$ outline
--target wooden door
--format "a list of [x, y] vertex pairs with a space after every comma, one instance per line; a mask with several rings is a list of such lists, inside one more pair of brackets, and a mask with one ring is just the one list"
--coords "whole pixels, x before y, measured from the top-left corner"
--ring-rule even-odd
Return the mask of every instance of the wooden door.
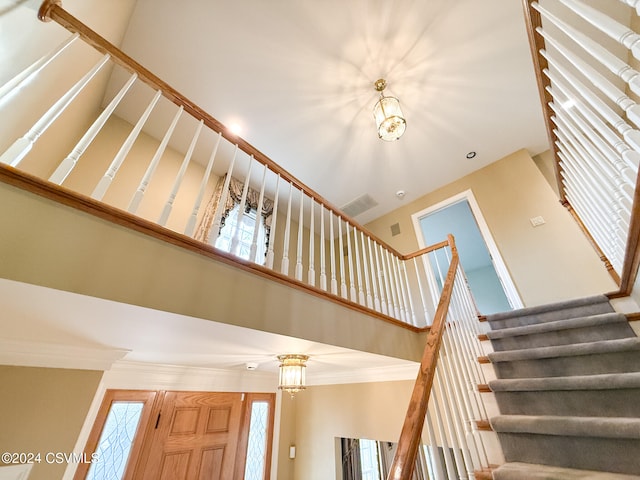
[[166, 392], [158, 421], [145, 447], [143, 458], [144, 470], [137, 473], [136, 478], [144, 480], [208, 480], [229, 479], [233, 478], [242, 414], [242, 393], [174, 392]]

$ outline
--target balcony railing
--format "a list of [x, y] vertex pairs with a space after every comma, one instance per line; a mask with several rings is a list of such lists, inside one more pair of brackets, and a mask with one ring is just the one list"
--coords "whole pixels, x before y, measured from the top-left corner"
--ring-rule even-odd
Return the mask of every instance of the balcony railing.
[[632, 28], [638, 24], [638, 2], [633, 0], [599, 2], [597, 8], [580, 0], [525, 1], [525, 13], [528, 18], [529, 33], [543, 106], [546, 114], [547, 126], [557, 165], [557, 178], [563, 202], [593, 242], [614, 279], [620, 284], [620, 295], [629, 295], [638, 270], [638, 240], [640, 233], [638, 193], [638, 168], [640, 162], [640, 109], [637, 100], [640, 89], [640, 78], [637, 67], [640, 56], [640, 37]]

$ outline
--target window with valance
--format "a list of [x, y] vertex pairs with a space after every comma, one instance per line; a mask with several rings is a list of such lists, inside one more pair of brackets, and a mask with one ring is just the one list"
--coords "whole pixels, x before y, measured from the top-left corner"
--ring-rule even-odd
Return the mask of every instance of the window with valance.
[[[243, 183], [231, 176], [228, 187], [225, 192], [226, 175], [220, 178], [212, 195], [208, 202], [195, 236], [197, 240], [214, 245], [222, 250], [232, 253], [242, 258], [249, 259], [254, 229], [259, 228], [257, 251], [256, 259], [263, 259], [266, 253], [268, 244], [273, 210], [273, 200], [264, 197], [261, 212], [257, 212], [260, 192], [249, 187], [245, 201], [244, 212], [239, 212], [244, 187]], [[219, 229], [217, 235], [213, 235], [212, 229], [216, 223], [216, 215], [221, 204]], [[230, 252], [234, 235], [238, 235], [238, 244], [234, 252]]]

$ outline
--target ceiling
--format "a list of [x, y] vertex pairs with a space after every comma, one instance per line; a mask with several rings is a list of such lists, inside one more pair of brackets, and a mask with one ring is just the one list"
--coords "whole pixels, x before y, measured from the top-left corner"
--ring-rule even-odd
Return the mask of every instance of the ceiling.
[[[289, 0], [226, 2], [155, 0], [137, 0], [121, 49], [226, 125], [239, 124], [242, 137], [339, 208], [365, 194], [378, 204], [355, 218], [363, 224], [458, 178], [524, 147], [532, 156], [548, 149], [521, 3], [504, 1], [384, 0]], [[372, 111], [378, 95], [372, 84], [381, 76], [388, 81], [387, 93], [399, 97], [407, 123], [406, 134], [396, 142], [385, 142], [377, 138]], [[135, 118], [135, 111], [123, 112], [124, 118]], [[403, 199], [395, 195], [400, 189], [406, 193]], [[466, 155], [472, 151], [477, 153], [471, 160]]]

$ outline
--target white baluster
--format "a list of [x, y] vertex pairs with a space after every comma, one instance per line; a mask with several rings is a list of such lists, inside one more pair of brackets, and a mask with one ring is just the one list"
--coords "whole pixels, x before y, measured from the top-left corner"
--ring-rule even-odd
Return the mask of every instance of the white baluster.
[[[640, 165], [640, 153], [633, 150], [623, 141], [619, 138], [617, 134], [588, 107], [582, 100], [571, 93], [569, 87], [556, 75], [546, 69], [545, 73], [553, 82], [555, 88], [546, 88], [556, 100], [557, 96], [556, 90], [560, 92], [567, 98], [572, 98], [572, 104], [590, 124], [620, 155], [622, 162], [617, 161], [616, 159], [612, 160], [618, 170], [634, 185], [636, 176]], [[622, 119], [609, 109], [610, 112], [618, 118], [613, 118], [612, 124], [619, 124], [623, 123]], [[560, 100], [560, 104], [565, 103]]]
[[79, 33], [74, 33], [53, 50], [39, 59], [0, 87], [0, 99], [17, 89], [22, 84], [29, 78], [33, 78], [79, 37]]
[[[596, 118], [596, 122], [591, 121], [593, 114], [587, 110], [583, 103], [579, 100], [575, 100], [575, 108], [563, 109], [556, 106], [555, 101], [550, 103], [551, 108], [556, 112], [557, 116], [572, 125], [572, 130], [578, 130], [595, 146], [602, 157], [602, 168], [608, 169], [611, 176], [616, 179], [622, 189], [627, 189], [633, 192], [635, 188], [635, 180], [637, 173], [637, 169], [631, 167], [625, 162], [620, 154], [620, 150], [617, 152], [590, 127], [601, 127], [597, 130], [605, 129], [608, 132], [603, 134], [606, 139], [608, 134], [612, 140], [611, 145], [616, 144], [625, 145], [627, 151], [630, 151], [629, 147], [616, 136], [603, 122]], [[590, 126], [581, 116], [576, 114], [577, 109], [591, 124]], [[564, 85], [556, 84], [556, 88], [562, 93]], [[557, 96], [554, 91], [552, 94], [555, 100]], [[567, 119], [571, 119], [570, 123]]]
[[137, 78], [137, 74], [134, 73], [108, 105], [98, 117], [65, 159], [59, 165], [49, 179], [50, 182], [61, 185], [75, 167], [81, 155], [83, 155], [88, 147], [95, 138], [129, 89]]
[[355, 284], [353, 259], [351, 242], [349, 224], [345, 219], [345, 227], [346, 229], [345, 236], [347, 247], [347, 260], [349, 272], [350, 300], [357, 303], [357, 292]]
[[289, 276], [289, 255], [290, 233], [291, 216], [292, 198], [293, 184], [289, 182], [289, 193], [284, 237], [283, 254], [281, 264], [281, 273]]
[[340, 286], [341, 296], [344, 298], [348, 298], [348, 292], [346, 282], [345, 273], [344, 252], [342, 232], [342, 218], [339, 216], [337, 216], [338, 222], [338, 231], [339, 247], [340, 273], [341, 281]]
[[382, 286], [376, 280], [378, 268], [377, 263], [374, 263], [374, 254], [371, 242], [371, 238], [367, 235], [367, 241], [369, 256], [369, 263], [371, 267], [371, 278], [373, 295], [373, 299], [374, 309], [379, 312], [383, 311], [382, 310], [381, 301], [378, 291], [378, 287]]
[[184, 158], [178, 173], [175, 179], [172, 189], [162, 212], [157, 223], [162, 226], [165, 226], [168, 220], [172, 210], [174, 202], [189, 164], [198, 139], [204, 124], [204, 120], [200, 120], [187, 152]]
[[378, 269], [379, 277], [380, 278], [379, 282], [381, 286], [381, 300], [383, 313], [392, 317], [393, 317], [394, 313], [393, 305], [390, 292], [388, 275], [386, 271], [382, 246], [375, 242], [376, 250], [376, 265]]
[[555, 48], [579, 71], [587, 78], [589, 82], [613, 102], [622, 108], [631, 122], [633, 122], [636, 126], [640, 126], [640, 106], [635, 103], [631, 98], [618, 88], [586, 62], [582, 60], [575, 54], [556, 41], [546, 33], [544, 38]]
[[383, 261], [386, 269], [386, 273], [385, 278], [388, 278], [388, 281], [390, 289], [391, 298], [393, 305], [394, 318], [403, 320], [403, 314], [400, 307], [399, 299], [396, 288], [396, 281], [397, 279], [394, 274], [394, 270], [390, 258], [391, 254], [388, 250], [384, 249], [383, 252]]
[[445, 430], [445, 426], [439, 400], [432, 386], [430, 398], [432, 403], [431, 405], [435, 417], [438, 434], [440, 439], [445, 460], [445, 465], [448, 479], [454, 479], [458, 478], [456, 473], [455, 466], [451, 453], [451, 449], [448, 436]]
[[[418, 325], [416, 314], [414, 308], [412, 296], [412, 289], [409, 280], [406, 266], [406, 262], [403, 260], [400, 265], [401, 272], [404, 272], [403, 295], [406, 291], [406, 294], [408, 301], [409, 314], [413, 325], [416, 326]], [[405, 286], [406, 284], [406, 290]]]
[[414, 269], [415, 269], [419, 292], [422, 304], [425, 323], [425, 325], [431, 324], [431, 321], [426, 300], [425, 298], [424, 291], [416, 257], [413, 257]]
[[[640, 131], [633, 129], [618, 115], [573, 75], [559, 65], [553, 56], [542, 50], [541, 53], [554, 68], [554, 70], [559, 72], [588, 103], [617, 130], [621, 133], [628, 145], [638, 152], [640, 152]], [[544, 73], [552, 80], [555, 75], [545, 68]]]
[[53, 123], [65, 110], [77, 96], [108, 61], [111, 57], [106, 53], [96, 65], [75, 84], [57, 101], [47, 111], [33, 126], [24, 136], [16, 140], [0, 157], [0, 162], [16, 167], [29, 152], [38, 139]]
[[196, 197], [193, 208], [185, 229], [185, 235], [192, 237], [195, 229], [200, 206], [204, 197], [206, 188], [219, 146], [221, 140], [222, 134], [218, 133], [215, 144], [206, 167], [204, 174], [202, 178], [197, 197]]
[[295, 278], [300, 281], [302, 280], [303, 272], [303, 265], [302, 261], [303, 251], [303, 223], [304, 193], [302, 189], [300, 191], [300, 200], [298, 224], [297, 247], [297, 253], [295, 273]]
[[279, 194], [280, 178], [280, 174], [277, 174], [276, 184], [276, 188], [274, 196], [274, 204], [272, 216], [272, 220], [270, 229], [269, 234], [269, 238], [267, 252], [265, 266], [270, 269], [273, 269], [274, 257], [274, 243], [276, 234], [276, 230], [278, 209]]
[[[618, 202], [614, 201], [613, 197], [604, 187], [601, 180], [590, 169], [582, 155], [586, 155], [586, 152], [578, 153], [570, 142], [562, 132], [556, 130], [562, 146], [561, 151], [568, 155], [571, 165], [575, 166], [579, 176], [583, 179], [588, 189], [592, 191], [593, 198], [597, 200], [607, 212], [615, 218], [624, 222], [628, 228], [629, 214], [623, 217], [624, 212]], [[581, 163], [575, 159], [582, 159]]]
[[332, 210], [329, 210], [330, 241], [329, 251], [330, 253], [330, 257], [331, 293], [338, 296], [338, 284], [336, 274], [335, 248], [334, 241], [334, 231], [333, 214]]
[[325, 291], [327, 291], [326, 259], [325, 248], [325, 235], [324, 212], [324, 205], [320, 202], [320, 288]]
[[[362, 259], [364, 268], [364, 272], [366, 295], [366, 304], [368, 308], [374, 308], [373, 299], [371, 288], [369, 269], [369, 264], [367, 260], [366, 249], [365, 237], [364, 233], [360, 230], [360, 236], [362, 252]], [[373, 268], [373, 263], [371, 263], [371, 268]]]
[[426, 416], [426, 427], [428, 435], [431, 454], [429, 456], [432, 461], [432, 465], [434, 472], [436, 478], [432, 480], [446, 480], [444, 469], [441, 458], [438, 452], [438, 445], [435, 434], [432, 417], [434, 416], [432, 403], [430, 404]]
[[155, 171], [164, 153], [181, 115], [184, 111], [184, 107], [180, 105], [169, 127], [157, 149], [147, 169], [128, 206], [128, 211], [135, 214], [144, 196]]
[[111, 164], [93, 191], [91, 197], [97, 200], [102, 200], [123, 162], [133, 145], [161, 95], [161, 91], [158, 90], [142, 115], [119, 150]]
[[363, 287], [363, 283], [361, 266], [359, 250], [358, 239], [358, 231], [354, 225], [353, 230], [354, 238], [353, 238], [355, 254], [356, 272], [357, 276], [358, 288], [358, 301], [360, 305], [366, 305], [366, 300]]
[[405, 286], [403, 282], [402, 265], [396, 255], [392, 255], [391, 260], [393, 264], [394, 272], [394, 277], [396, 280], [398, 294], [401, 310], [401, 317], [405, 322], [410, 323], [411, 321], [411, 314], [405, 289]]
[[309, 259], [308, 282], [310, 286], [315, 286], [315, 269], [314, 264], [315, 260], [314, 243], [314, 235], [315, 237], [314, 226], [315, 223], [314, 218], [314, 199], [310, 196], [310, 229], [309, 252]]
[[[239, 248], [241, 227], [246, 207], [246, 200], [248, 193], [251, 177], [251, 173], [254, 159], [252, 154], [249, 159], [249, 163], [246, 176], [245, 176], [241, 198], [236, 214], [236, 221], [231, 240], [229, 252], [236, 256], [240, 256]], [[259, 215], [256, 219], [256, 223], [255, 228], [258, 228]]]
[[209, 240], [210, 244], [215, 245], [220, 233], [222, 218], [224, 211], [227, 197], [229, 193], [229, 187], [238, 150], [238, 145], [235, 143], [232, 159], [227, 170], [220, 197], [214, 214], [214, 218], [212, 226], [212, 230], [210, 233]]
[[[600, 44], [551, 13], [538, 4], [533, 4], [533, 7], [540, 12], [543, 18], [553, 23], [564, 33], [603, 65], [612, 73], [620, 78], [627, 83], [633, 92], [640, 95], [640, 74], [624, 62], [610, 52]], [[545, 39], [553, 39], [556, 44], [560, 42], [545, 30], [539, 28], [538, 30]]]
[[605, 14], [577, 0], [558, 0], [579, 15], [588, 22], [616, 41], [628, 48], [636, 59], [640, 59], [640, 36], [626, 26], [621, 24]]
[[257, 243], [259, 231], [259, 222], [262, 222], [262, 213], [264, 200], [264, 196], [266, 184], [266, 176], [268, 169], [266, 165], [264, 165], [263, 174], [257, 207], [256, 220], [256, 224], [254, 229], [250, 251], [250, 259], [257, 263], [262, 263], [263, 259], [257, 259]]
[[[578, 158], [583, 159], [582, 163], [588, 174], [593, 177], [595, 182], [599, 184], [599, 188], [606, 197], [615, 198], [616, 203], [626, 213], [626, 217], [630, 217], [631, 207], [634, 198], [626, 191], [621, 187], [624, 183], [621, 178], [614, 169], [609, 166], [605, 158], [595, 149], [589, 144], [589, 140], [578, 132], [571, 120], [561, 111], [556, 111], [556, 116], [553, 117], [555, 123], [559, 126], [565, 137], [562, 142], [570, 144], [579, 154]], [[551, 104], [555, 111], [555, 105]]]
[[432, 392], [441, 399], [443, 421], [445, 425], [447, 433], [447, 437], [451, 445], [457, 473], [454, 478], [464, 480], [468, 478], [464, 467], [465, 463], [461, 455], [462, 446], [458, 436], [454, 415], [451, 407], [452, 399], [448, 394], [447, 390], [442, 386], [441, 371], [443, 367], [439, 365], [442, 361], [443, 354], [438, 355], [438, 368], [435, 369], [434, 376], [434, 380]]

